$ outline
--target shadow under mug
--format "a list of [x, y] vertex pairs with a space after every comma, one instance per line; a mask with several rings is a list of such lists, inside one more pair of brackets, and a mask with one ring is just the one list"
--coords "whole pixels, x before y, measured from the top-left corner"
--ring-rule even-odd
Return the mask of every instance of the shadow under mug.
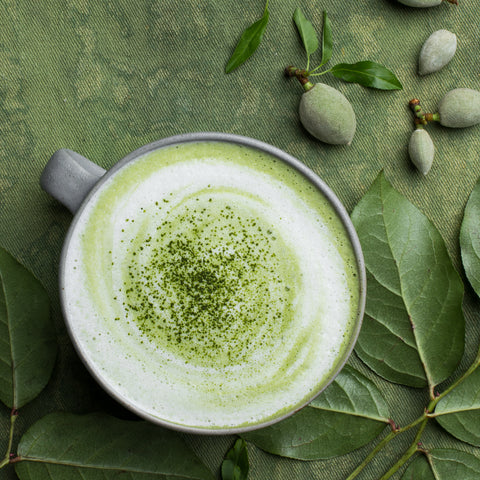
[[[75, 216], [66, 237], [60, 262], [59, 281], [63, 315], [73, 344], [85, 365], [96, 380], [109, 394], [124, 406], [143, 418], [157, 424], [190, 433], [225, 434], [239, 433], [268, 426], [291, 415], [309, 403], [331, 383], [349, 358], [359, 334], [365, 308], [366, 281], [364, 261], [360, 243], [347, 211], [329, 187], [312, 171], [299, 161], [278, 148], [254, 139], [225, 133], [200, 132], [169, 137], [141, 147], [128, 155], [107, 171], [75, 152], [65, 149], [55, 152], [47, 164], [41, 176], [40, 183], [43, 189], [69, 209]], [[65, 259], [73, 238], [76, 234], [78, 221], [86, 207], [97, 192], [99, 192], [110, 178], [131, 162], [151, 152], [168, 147], [187, 144], [192, 142], [223, 142], [248, 148], [265, 153], [284, 163], [301, 174], [326, 198], [343, 225], [347, 236], [351, 244], [356, 262], [359, 290], [357, 314], [348, 338], [344, 342], [344, 347], [325, 381], [301, 404], [276, 416], [257, 421], [253, 424], [230, 425], [224, 428], [184, 425], [160, 417], [138, 407], [132, 400], [116, 390], [103, 376], [101, 368], [84, 348], [74, 331], [71, 319], [66, 307], [64, 291], [66, 283]]]

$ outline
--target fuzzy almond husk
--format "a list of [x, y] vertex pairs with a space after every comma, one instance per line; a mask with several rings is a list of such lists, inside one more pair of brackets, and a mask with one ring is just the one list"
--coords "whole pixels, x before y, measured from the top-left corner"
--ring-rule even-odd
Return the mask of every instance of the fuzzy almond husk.
[[480, 92], [475, 90], [464, 88], [460, 88], [449, 91], [440, 102], [438, 108], [439, 120], [441, 125], [452, 128], [460, 128], [469, 127], [480, 123]]
[[422, 129], [417, 129], [412, 133], [408, 147], [409, 155], [412, 162], [423, 175], [427, 175], [431, 168], [433, 161], [435, 148], [430, 136], [426, 130]]
[[408, 6], [419, 8], [426, 8], [440, 5], [441, 4], [443, 0], [397, 0], [401, 3]]
[[432, 33], [422, 46], [419, 57], [419, 67], [418, 71], [420, 75], [425, 75], [436, 72], [441, 69], [449, 63], [455, 54], [457, 46], [457, 36], [450, 31], [441, 29]]
[[318, 83], [311, 89], [303, 93], [300, 103], [299, 110], [299, 115], [301, 122], [307, 131], [316, 138], [326, 143], [335, 145], [350, 144], [355, 133], [356, 127], [356, 116], [350, 103], [344, 95], [336, 89], [324, 84]]

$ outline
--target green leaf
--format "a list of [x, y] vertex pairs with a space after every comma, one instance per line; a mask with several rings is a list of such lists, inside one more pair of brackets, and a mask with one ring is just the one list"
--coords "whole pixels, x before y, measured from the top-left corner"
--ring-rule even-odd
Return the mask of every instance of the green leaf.
[[16, 473], [21, 480], [62, 480], [78, 478], [85, 480], [124, 478], [132, 480], [169, 480], [174, 478], [180, 480], [213, 480], [213, 475], [199, 460], [176, 433], [145, 422], [120, 420], [103, 414], [76, 415], [67, 413], [55, 413], [46, 416], [33, 425], [21, 438], [18, 448], [19, 461], [15, 464]]
[[246, 442], [242, 439], [238, 439], [232, 449], [227, 454], [225, 459], [222, 464], [222, 480], [247, 480], [249, 468], [248, 451], [247, 452]]
[[480, 447], [480, 368], [477, 367], [475, 371], [447, 395], [439, 401], [435, 410], [435, 418], [440, 425], [451, 434], [457, 438], [463, 441]]
[[333, 42], [331, 26], [326, 11], [324, 11], [323, 33], [322, 36], [322, 57], [321, 62], [319, 66], [325, 65], [331, 59], [333, 51]]
[[0, 247], [0, 400], [9, 408], [20, 408], [37, 396], [48, 382], [55, 362], [57, 348], [53, 324], [50, 317], [48, 296], [39, 281], [7, 252]]
[[434, 225], [413, 205], [389, 184], [381, 172], [369, 190], [353, 211], [352, 218], [362, 245], [367, 272], [367, 290], [366, 313], [356, 348], [357, 355], [375, 372], [390, 381], [414, 387], [435, 386], [451, 375], [462, 358], [465, 340], [465, 322], [462, 310], [463, 284], [452, 264], [443, 240]]
[[225, 68], [225, 73], [228, 74], [245, 62], [257, 49], [263, 38], [269, 19], [268, 2], [263, 14], [263, 15], [259, 20], [254, 23], [244, 31], [236, 47]]
[[318, 49], [318, 40], [316, 32], [313, 26], [310, 21], [306, 19], [306, 18], [301, 11], [300, 8], [296, 8], [293, 18], [303, 43], [305, 49], [308, 57]]
[[461, 226], [460, 237], [460, 243], [462, 260], [466, 275], [477, 295], [480, 296], [480, 179], [473, 190], [469, 198], [465, 209], [463, 221]]
[[412, 461], [406, 470], [400, 480], [436, 480], [436, 479], [427, 460], [424, 456], [419, 456]]
[[429, 458], [437, 480], [450, 480], [454, 479], [463, 480], [478, 480], [480, 477], [480, 459], [472, 454], [454, 449], [434, 449], [429, 452]]
[[309, 405], [291, 417], [271, 426], [241, 436], [269, 453], [303, 460], [326, 459], [345, 454], [366, 444], [378, 436], [389, 422], [388, 406], [376, 386], [362, 374], [346, 365], [330, 386]]
[[385, 67], [377, 63], [369, 61], [363, 61], [353, 64], [340, 63], [336, 65], [329, 70], [333, 75], [348, 82], [357, 83], [364, 86], [377, 89], [388, 90], [394, 90], [403, 89], [403, 87], [399, 81], [393, 73]]
[[427, 453], [429, 461], [423, 457], [417, 457], [409, 466], [400, 480], [478, 480], [480, 473], [480, 460], [472, 454], [453, 449], [434, 449]]
[[426, 458], [422, 456], [416, 458], [409, 466], [401, 478], [401, 480], [436, 480], [436, 479]]

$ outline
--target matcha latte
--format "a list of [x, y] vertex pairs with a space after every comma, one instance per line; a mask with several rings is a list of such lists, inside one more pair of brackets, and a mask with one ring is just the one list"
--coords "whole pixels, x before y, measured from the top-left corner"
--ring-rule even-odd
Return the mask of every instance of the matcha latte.
[[82, 356], [108, 391], [140, 414], [181, 429], [212, 430], [247, 429], [276, 420], [304, 405], [328, 382], [344, 360], [359, 319], [359, 288], [356, 256], [344, 226], [333, 207], [313, 183], [291, 166], [263, 151], [233, 143], [203, 141], [172, 145], [148, 152], [116, 170], [91, 197], [78, 214], [63, 261], [65, 283], [62, 298], [70, 332]]

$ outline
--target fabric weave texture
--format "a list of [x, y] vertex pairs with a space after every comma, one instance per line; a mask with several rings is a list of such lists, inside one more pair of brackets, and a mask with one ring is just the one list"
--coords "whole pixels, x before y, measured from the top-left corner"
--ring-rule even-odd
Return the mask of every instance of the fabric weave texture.
[[[259, 1], [137, 0], [94, 1], [90, 0], [1, 0], [0, 11], [0, 245], [10, 251], [40, 279], [50, 295], [60, 350], [52, 379], [41, 395], [22, 410], [17, 425], [15, 440], [36, 420], [53, 410], [80, 413], [102, 410], [124, 418], [133, 418], [98, 387], [82, 365], [69, 340], [59, 307], [57, 270], [62, 244], [72, 217], [68, 211], [39, 188], [39, 176], [49, 157], [59, 148], [70, 148], [107, 169], [133, 150], [154, 140], [181, 133], [200, 131], [219, 131], [253, 137], [285, 150], [318, 173], [351, 212], [382, 168], [388, 180], [434, 222], [444, 238], [451, 256], [466, 285], [465, 308], [467, 326], [466, 353], [458, 372], [465, 370], [475, 355], [480, 337], [480, 303], [467, 282], [461, 264], [458, 237], [465, 204], [480, 174], [480, 126], [455, 131], [434, 124], [428, 128], [437, 150], [431, 171], [425, 178], [409, 162], [407, 148], [414, 121], [407, 102], [417, 96], [426, 110], [433, 111], [445, 93], [458, 86], [480, 90], [480, 42], [478, 34], [478, 1], [461, 0], [457, 7], [446, 2], [435, 8], [417, 9], [404, 6], [394, 0], [270, 1], [270, 20], [262, 44], [248, 62], [227, 76], [223, 70], [243, 30], [262, 15], [264, 3]], [[306, 58], [291, 18], [297, 6], [321, 33], [323, 10], [327, 10], [333, 30], [333, 57], [329, 65], [371, 59], [393, 70], [405, 88], [400, 91], [377, 91], [344, 82], [328, 74], [317, 79], [340, 90], [351, 102], [357, 116], [357, 132], [350, 146], [328, 146], [317, 141], [302, 128], [298, 118], [298, 105], [302, 91], [299, 83], [282, 75], [286, 65], [306, 66]], [[370, 451], [371, 445], [343, 457], [325, 461], [303, 462], [275, 457], [249, 445], [251, 480], [324, 479], [343, 480]], [[393, 385], [374, 376], [354, 355], [349, 362], [373, 379], [384, 391], [395, 421], [403, 426], [421, 414], [428, 398], [427, 392]], [[457, 54], [443, 70], [423, 77], [417, 75], [417, 60], [422, 44], [433, 31], [447, 28], [458, 36]], [[185, 436], [200, 458], [220, 477], [219, 468], [225, 452], [233, 445], [234, 437]], [[397, 459], [413, 437], [407, 434], [392, 443], [359, 478], [377, 480]], [[480, 456], [479, 450], [456, 440], [431, 422], [423, 437], [426, 447], [452, 447]], [[0, 432], [7, 431], [10, 411], [0, 405]], [[16, 479], [13, 469], [2, 469], [0, 479]], [[312, 65], [321, 60], [320, 50], [310, 58]], [[4, 451], [4, 434], [0, 435], [0, 451]]]

